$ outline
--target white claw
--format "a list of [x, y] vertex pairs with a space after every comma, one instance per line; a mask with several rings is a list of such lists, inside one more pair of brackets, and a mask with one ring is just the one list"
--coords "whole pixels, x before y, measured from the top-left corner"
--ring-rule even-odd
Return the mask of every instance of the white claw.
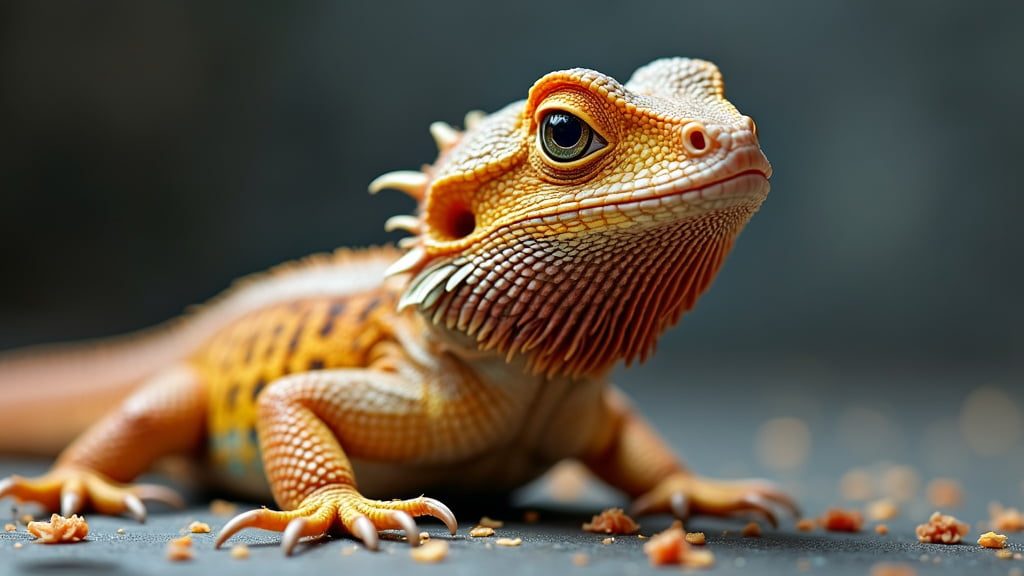
[[486, 113], [480, 110], [473, 110], [466, 113], [464, 120], [464, 125], [467, 130], [474, 130], [486, 117]]
[[420, 231], [421, 221], [414, 216], [408, 215], [396, 215], [389, 218], [385, 223], [385, 231], [404, 230], [417, 235]]
[[129, 512], [138, 522], [143, 523], [145, 522], [147, 514], [145, 506], [139, 497], [133, 494], [129, 494], [124, 497], [124, 504]]
[[283, 533], [281, 545], [285, 555], [289, 557], [304, 534], [306, 530], [308, 522], [305, 518], [300, 516], [293, 519], [288, 523]]
[[392, 519], [400, 525], [405, 534], [407, 539], [411, 546], [416, 547], [420, 544], [418, 528], [413, 518], [407, 513], [403, 511], [397, 510], [391, 512]]
[[373, 180], [368, 187], [370, 193], [375, 194], [385, 189], [394, 189], [404, 192], [416, 199], [421, 199], [429, 182], [429, 178], [427, 174], [419, 171], [405, 170], [399, 170], [382, 174]]
[[430, 132], [434, 139], [440, 153], [444, 153], [456, 145], [460, 139], [460, 133], [450, 125], [444, 122], [439, 121], [430, 124]]
[[73, 490], [64, 490], [61, 496], [61, 515], [67, 517], [68, 517], [80, 511], [82, 506], [82, 499], [79, 493]]
[[670, 498], [670, 509], [675, 517], [681, 519], [687, 519], [690, 515], [690, 509], [689, 498], [681, 492], [674, 492]]
[[379, 541], [379, 537], [376, 528], [371, 520], [365, 516], [359, 516], [354, 520], [352, 530], [353, 535], [363, 541], [365, 547], [369, 550], [374, 551], [378, 549]]

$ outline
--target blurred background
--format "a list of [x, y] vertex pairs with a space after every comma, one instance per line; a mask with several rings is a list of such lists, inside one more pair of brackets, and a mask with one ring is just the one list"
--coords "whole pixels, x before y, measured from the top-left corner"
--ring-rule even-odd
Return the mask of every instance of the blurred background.
[[[167, 319], [221, 291], [233, 278], [313, 252], [393, 241], [381, 228], [388, 215], [411, 212], [413, 203], [398, 192], [369, 197], [365, 185], [379, 173], [431, 163], [436, 153], [426, 127], [436, 119], [459, 124], [468, 109], [494, 110], [525, 95], [532, 82], [551, 69], [592, 67], [625, 81], [636, 67], [660, 56], [698, 56], [718, 63], [731, 101], [757, 120], [763, 148], [775, 167], [770, 198], [745, 231], [715, 285], [692, 314], [660, 342], [660, 354], [640, 368], [617, 371], [617, 378], [698, 469], [709, 474], [774, 476], [806, 494], [835, 499], [840, 474], [896, 462], [911, 463], [923, 482], [934, 476], [957, 477], [975, 489], [971, 504], [1024, 503], [1024, 360], [1024, 275], [1021, 264], [1024, 173], [1021, 168], [1024, 89], [1022, 3], [734, 1], [567, 2], [314, 2], [280, 3], [124, 2], [82, 3], [4, 2], [0, 15], [0, 348], [128, 332]], [[771, 446], [796, 448], [781, 456]]]

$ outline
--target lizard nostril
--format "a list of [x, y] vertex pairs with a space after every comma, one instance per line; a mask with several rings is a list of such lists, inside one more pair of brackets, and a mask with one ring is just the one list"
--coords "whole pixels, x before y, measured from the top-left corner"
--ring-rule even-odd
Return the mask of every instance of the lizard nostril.
[[709, 139], [703, 124], [696, 122], [692, 122], [683, 127], [683, 144], [686, 150], [692, 155], [701, 155], [708, 151], [710, 146]]

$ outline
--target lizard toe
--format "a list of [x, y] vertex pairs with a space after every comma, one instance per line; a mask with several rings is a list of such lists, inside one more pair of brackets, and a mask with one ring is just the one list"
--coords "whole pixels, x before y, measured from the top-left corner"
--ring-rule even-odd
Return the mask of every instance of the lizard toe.
[[730, 481], [707, 479], [679, 473], [669, 476], [649, 492], [636, 499], [632, 512], [639, 514], [662, 512], [670, 512], [678, 518], [685, 519], [692, 515], [730, 516], [742, 513], [749, 513], [761, 516], [775, 528], [778, 524], [776, 509], [780, 508], [796, 516], [800, 514], [794, 500], [773, 484], [762, 480], [746, 480]]

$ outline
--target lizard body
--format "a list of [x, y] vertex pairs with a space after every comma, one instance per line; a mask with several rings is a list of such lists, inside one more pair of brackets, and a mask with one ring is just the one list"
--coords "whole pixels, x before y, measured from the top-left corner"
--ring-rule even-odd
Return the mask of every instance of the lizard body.
[[[469, 115], [465, 133], [437, 123], [431, 128], [441, 150], [436, 162], [420, 171], [388, 173], [371, 184], [371, 191], [396, 187], [420, 201], [418, 215], [393, 217], [387, 225], [414, 233], [397, 248], [380, 248], [314, 257], [249, 279], [162, 335], [166, 351], [135, 393], [64, 451], [49, 474], [37, 479], [13, 477], [0, 481], [0, 493], [71, 512], [89, 504], [102, 512], [144, 515], [143, 498], [176, 501], [166, 489], [128, 483], [164, 453], [205, 451], [216, 474], [237, 490], [272, 494], [282, 511], [253, 510], [226, 524], [217, 545], [246, 526], [283, 531], [286, 552], [302, 537], [340, 528], [375, 548], [379, 529], [402, 529], [418, 543], [413, 516], [434, 515], [455, 532], [455, 515], [431, 497], [377, 501], [434, 487], [509, 489], [530, 480], [563, 458], [579, 458], [599, 477], [636, 499], [637, 510], [724, 514], [745, 510], [770, 514], [772, 505], [793, 506], [777, 489], [757, 482], [723, 483], [689, 473], [607, 379], [616, 361], [642, 359], [709, 285], [741, 229], [766, 197], [771, 169], [759, 148], [753, 122], [725, 100], [721, 76], [711, 63], [668, 58], [639, 69], [625, 86], [595, 71], [576, 69], [549, 74], [533, 85], [527, 98], [488, 116]], [[25, 374], [32, 357], [0, 361], [0, 375]]]

